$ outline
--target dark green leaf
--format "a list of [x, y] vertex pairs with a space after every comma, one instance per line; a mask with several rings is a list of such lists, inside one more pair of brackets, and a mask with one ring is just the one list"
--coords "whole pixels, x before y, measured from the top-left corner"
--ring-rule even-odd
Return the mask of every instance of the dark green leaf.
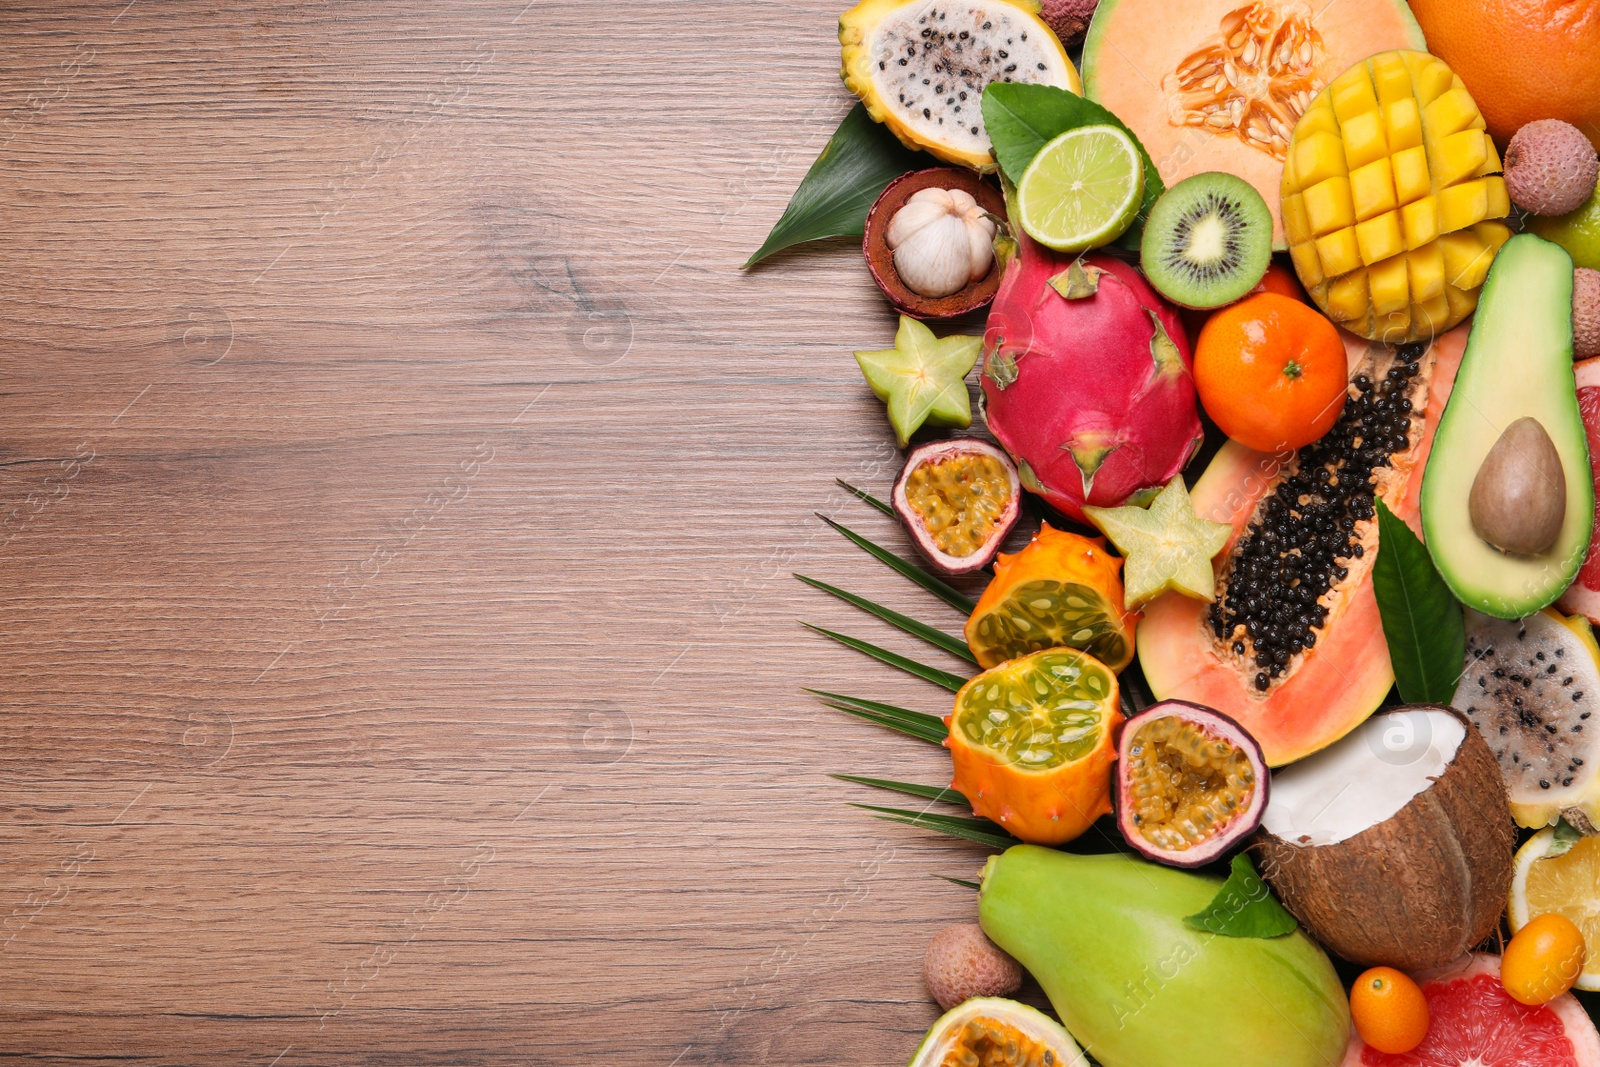
[[949, 734], [941, 718], [888, 704], [812, 689], [805, 690], [820, 698], [826, 706], [936, 745], [942, 745]]
[[869, 493], [853, 486], [841, 479], [836, 479], [836, 483], [856, 497], [869, 504], [887, 516], [897, 518], [891, 506]]
[[1158, 171], [1136, 135], [1110, 111], [1072, 92], [1051, 86], [998, 82], [989, 84], [983, 95], [982, 111], [1000, 168], [1013, 182], [1018, 181], [1043, 146], [1069, 130], [1088, 125], [1110, 124], [1124, 131], [1134, 140], [1144, 161], [1145, 189], [1137, 218], [1116, 244], [1126, 249], [1137, 249], [1144, 219], [1165, 188]]
[[964, 641], [928, 625], [841, 589], [803, 575], [794, 574], [797, 579], [808, 585], [828, 593], [868, 613], [876, 616], [907, 633], [920, 639], [954, 656], [975, 664], [976, 660]]
[[1230, 876], [1211, 903], [1198, 914], [1184, 918], [1185, 923], [1192, 928], [1232, 937], [1251, 938], [1272, 938], [1292, 932], [1297, 928], [1296, 920], [1277, 900], [1257, 874], [1248, 855], [1242, 853], [1233, 858]]
[[964, 614], [970, 615], [976, 609], [976, 602], [935, 576], [881, 547], [828, 517], [819, 513], [818, 517], [867, 552], [896, 571], [940, 598]]
[[933, 876], [947, 881], [953, 884], [971, 889], [975, 891], [981, 890], [981, 884], [977, 882], [961, 879], [943, 875], [935, 875]]
[[862, 237], [869, 208], [892, 180], [927, 163], [927, 158], [904, 147], [886, 127], [872, 120], [863, 104], [857, 103], [843, 121], [792, 197], [790, 203], [761, 248], [743, 265], [747, 269], [778, 251], [797, 244], [828, 237]]
[[806, 623], [801, 624], [846, 646], [922, 679], [944, 687], [953, 692], [959, 691], [968, 679], [918, 662], [860, 639]]
[[961, 793], [953, 789], [935, 786], [927, 786], [880, 779], [840, 774], [834, 774], [829, 776], [840, 780], [901, 793], [922, 798], [967, 807], [971, 807], [968, 799]]
[[1465, 657], [1464, 619], [1461, 606], [1436, 570], [1429, 553], [1409, 527], [1378, 498], [1379, 549], [1374, 565], [1374, 588], [1399, 692], [1406, 702], [1449, 704], [1462, 671]]
[[1002, 849], [1009, 848], [1019, 842], [996, 824], [984, 819], [942, 815], [854, 803], [852, 806], [881, 814], [880, 818], [922, 828], [929, 829], [966, 840]]

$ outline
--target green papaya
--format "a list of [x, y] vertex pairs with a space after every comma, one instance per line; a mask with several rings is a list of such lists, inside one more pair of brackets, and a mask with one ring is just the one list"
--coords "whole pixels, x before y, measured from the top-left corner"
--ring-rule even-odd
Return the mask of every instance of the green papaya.
[[1103, 1067], [1334, 1067], [1342, 1061], [1351, 1030], [1347, 998], [1327, 955], [1301, 931], [1270, 939], [1228, 937], [1190, 928], [1182, 920], [1209, 905], [1221, 887], [1222, 880], [1152, 864], [1126, 855], [1082, 856], [1021, 844], [989, 860], [981, 877], [980, 924], [991, 940], [1018, 960], [1040, 983], [1067, 1029]]

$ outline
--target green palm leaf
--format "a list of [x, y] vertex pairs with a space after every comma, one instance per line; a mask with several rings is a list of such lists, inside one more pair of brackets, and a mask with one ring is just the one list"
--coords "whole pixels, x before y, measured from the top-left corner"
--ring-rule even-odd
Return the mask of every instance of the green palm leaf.
[[852, 485], [841, 479], [836, 479], [836, 483], [856, 497], [872, 506], [889, 517], [898, 518], [891, 506], [871, 494]]
[[803, 626], [853, 649], [912, 675], [941, 686], [953, 692], [958, 692], [967, 680], [957, 675], [918, 662], [863, 640], [803, 622]]
[[1002, 849], [1021, 843], [996, 824], [985, 819], [958, 817], [861, 804], [851, 806], [877, 813], [879, 818], [934, 831], [976, 843]]
[[817, 690], [807, 689], [827, 706], [892, 730], [941, 746], [949, 734], [943, 722], [939, 717], [884, 703]]
[[964, 641], [935, 628], [839, 588], [804, 575], [794, 574], [795, 578], [812, 587], [828, 593], [862, 610], [878, 617], [907, 633], [970, 663], [976, 664], [976, 660]]
[[976, 602], [940, 579], [883, 548], [832, 519], [818, 513], [819, 518], [873, 556], [905, 577], [937, 596], [964, 614], [970, 615], [976, 609]]
[[954, 789], [935, 786], [930, 786], [842, 774], [833, 774], [829, 776], [836, 779], [873, 787], [940, 802], [970, 807], [970, 802], [965, 795]]

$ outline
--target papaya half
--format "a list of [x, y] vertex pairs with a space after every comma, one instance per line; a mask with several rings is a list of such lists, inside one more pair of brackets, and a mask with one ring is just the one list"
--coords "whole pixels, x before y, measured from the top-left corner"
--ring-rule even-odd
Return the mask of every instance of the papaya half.
[[1267, 455], [1230, 442], [1223, 447], [1191, 491], [1197, 515], [1232, 525], [1234, 533], [1213, 564], [1218, 575], [1217, 598], [1211, 605], [1169, 593], [1148, 604], [1136, 635], [1145, 676], [1158, 699], [1182, 699], [1214, 708], [1237, 720], [1257, 740], [1269, 765], [1281, 766], [1327, 746], [1360, 724], [1380, 705], [1395, 681], [1371, 579], [1378, 541], [1374, 495], [1420, 534], [1420, 492], [1428, 455], [1464, 351], [1468, 327], [1462, 326], [1431, 343], [1391, 346], [1344, 335], [1352, 373], [1345, 411], [1327, 437], [1294, 453]]

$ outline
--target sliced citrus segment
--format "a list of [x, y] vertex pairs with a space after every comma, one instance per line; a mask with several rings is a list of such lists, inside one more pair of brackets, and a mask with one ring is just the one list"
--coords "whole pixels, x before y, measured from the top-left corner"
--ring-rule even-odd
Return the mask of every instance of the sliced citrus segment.
[[1141, 205], [1144, 188], [1143, 162], [1138, 148], [1127, 132], [1110, 125], [1090, 125], [1067, 131], [1046, 145], [1031, 162], [1017, 185], [1018, 212], [1023, 229], [1038, 242], [1062, 252], [1077, 252], [1107, 244], [1125, 232]]
[[1115, 757], [1115, 732], [1123, 720], [1119, 707], [1119, 691], [1115, 673], [1093, 657], [1071, 648], [1054, 648], [1004, 663], [973, 678], [957, 694], [954, 711], [946, 720], [955, 772], [952, 786], [968, 798], [975, 813], [998, 822], [1018, 838], [1034, 844], [1059, 844], [1077, 837], [1100, 816], [1110, 812], [1110, 770]]
[[1116, 673], [1130, 664], [1134, 654], [1134, 628], [1139, 615], [1126, 611], [1120, 574], [1121, 560], [1105, 551], [1099, 542], [1044, 525], [1029, 545], [1016, 554], [998, 556], [994, 577], [965, 626], [965, 637], [980, 666], [990, 668], [1017, 657], [1063, 645], [1088, 652]]
[[[1508, 918], [1514, 935], [1539, 915], [1554, 914], [1568, 918], [1578, 927], [1588, 945], [1600, 947], [1600, 837], [1582, 837], [1573, 842], [1565, 830], [1559, 839], [1556, 828], [1545, 828], [1528, 840], [1517, 852], [1509, 901]], [[1600, 990], [1600, 951], [1590, 951], [1576, 984], [1577, 988], [1590, 991]]]

